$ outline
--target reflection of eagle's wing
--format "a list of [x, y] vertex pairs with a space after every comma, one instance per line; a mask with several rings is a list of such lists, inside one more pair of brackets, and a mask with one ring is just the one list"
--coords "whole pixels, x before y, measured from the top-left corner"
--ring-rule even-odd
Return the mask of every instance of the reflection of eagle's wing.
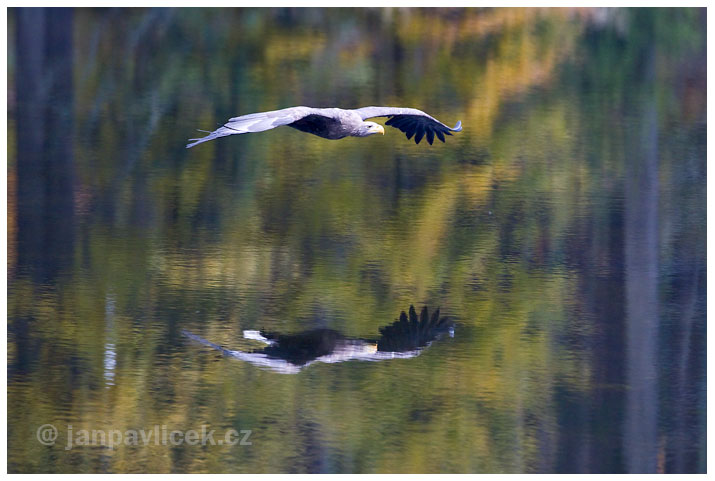
[[381, 337], [378, 341], [378, 351], [404, 352], [418, 349], [427, 345], [445, 331], [452, 333], [454, 323], [445, 317], [439, 318], [439, 308], [429, 318], [428, 309], [424, 307], [419, 318], [416, 313], [414, 307], [410, 305], [409, 317], [402, 311], [399, 320], [390, 325], [380, 329]]
[[360, 115], [363, 120], [376, 117], [391, 117], [385, 124], [397, 128], [406, 134], [408, 140], [414, 135], [416, 144], [420, 144], [419, 143], [425, 135], [428, 142], [432, 145], [435, 134], [442, 142], [446, 142], [444, 135], [452, 135], [451, 132], [458, 132], [462, 130], [461, 121], [458, 121], [455, 127], [451, 128], [427, 114], [417, 109], [409, 108], [387, 107], [365, 107], [354, 110]]
[[198, 144], [228, 135], [260, 132], [291, 124], [308, 116], [312, 115], [325, 118], [327, 120], [332, 118], [333, 112], [329, 109], [319, 109], [300, 106], [271, 111], [255, 113], [232, 118], [224, 125], [206, 136], [198, 139], [188, 139], [196, 141], [185, 146], [190, 148]]
[[285, 360], [272, 358], [261, 352], [247, 352], [235, 350], [230, 350], [222, 347], [188, 331], [182, 330], [183, 335], [201, 344], [219, 351], [223, 354], [261, 367], [265, 367], [285, 374], [294, 374], [300, 371], [305, 366], [297, 366]]

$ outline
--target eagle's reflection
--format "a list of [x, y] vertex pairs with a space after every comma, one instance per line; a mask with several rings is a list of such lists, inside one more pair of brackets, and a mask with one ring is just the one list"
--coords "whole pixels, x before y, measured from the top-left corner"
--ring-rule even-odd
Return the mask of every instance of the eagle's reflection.
[[185, 336], [232, 357], [282, 373], [296, 373], [315, 362], [334, 363], [353, 360], [376, 361], [390, 359], [415, 357], [434, 340], [445, 334], [454, 337], [454, 323], [446, 317], [440, 317], [438, 308], [430, 317], [427, 307], [423, 308], [419, 318], [413, 306], [409, 307], [409, 315], [402, 311], [398, 321], [380, 328], [380, 338], [376, 340], [349, 338], [334, 330], [328, 329], [315, 329], [294, 334], [280, 334], [249, 330], [244, 331], [244, 338], [259, 341], [267, 345], [263, 349], [250, 352], [235, 350], [229, 350], [187, 331], [181, 331]]

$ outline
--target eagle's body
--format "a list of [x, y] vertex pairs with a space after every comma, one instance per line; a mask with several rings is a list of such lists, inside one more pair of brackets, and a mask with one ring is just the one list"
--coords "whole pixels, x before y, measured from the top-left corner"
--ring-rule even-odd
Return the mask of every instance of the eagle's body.
[[461, 131], [461, 121], [452, 129], [420, 110], [409, 108], [381, 107], [367, 107], [351, 110], [336, 108], [316, 108], [300, 106], [278, 110], [250, 114], [232, 118], [220, 128], [199, 139], [189, 139], [196, 141], [187, 145], [187, 149], [204, 142], [228, 135], [260, 132], [283, 126], [287, 126], [328, 139], [335, 140], [349, 136], [362, 137], [384, 132], [384, 127], [374, 122], [364, 120], [376, 117], [390, 117], [386, 124], [397, 128], [406, 133], [408, 140], [414, 135], [417, 145], [425, 136], [431, 145], [436, 135], [442, 142], [446, 141], [444, 135], [449, 135], [453, 132]]
[[348, 136], [361, 136], [359, 127], [363, 125], [363, 121], [355, 111], [335, 108], [327, 109], [312, 109], [305, 107], [306, 109], [315, 110], [321, 110], [321, 113], [311, 113], [287, 125], [288, 126], [304, 132], [313, 134], [326, 139], [335, 140], [341, 139]]

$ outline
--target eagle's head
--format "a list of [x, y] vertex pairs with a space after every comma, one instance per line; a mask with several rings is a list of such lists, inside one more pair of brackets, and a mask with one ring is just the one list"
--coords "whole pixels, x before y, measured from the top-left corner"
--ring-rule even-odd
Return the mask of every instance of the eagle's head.
[[377, 123], [369, 121], [364, 121], [359, 127], [354, 135], [360, 137], [364, 137], [375, 134], [380, 133], [384, 135], [385, 132], [383, 126]]

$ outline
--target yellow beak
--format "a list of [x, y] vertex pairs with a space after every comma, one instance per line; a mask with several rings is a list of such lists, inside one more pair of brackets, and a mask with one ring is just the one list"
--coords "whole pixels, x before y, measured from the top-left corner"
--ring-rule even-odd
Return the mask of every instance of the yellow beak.
[[379, 129], [379, 131], [383, 134], [381, 135], [385, 135], [385, 131], [383, 127], [380, 125], [378, 125]]

